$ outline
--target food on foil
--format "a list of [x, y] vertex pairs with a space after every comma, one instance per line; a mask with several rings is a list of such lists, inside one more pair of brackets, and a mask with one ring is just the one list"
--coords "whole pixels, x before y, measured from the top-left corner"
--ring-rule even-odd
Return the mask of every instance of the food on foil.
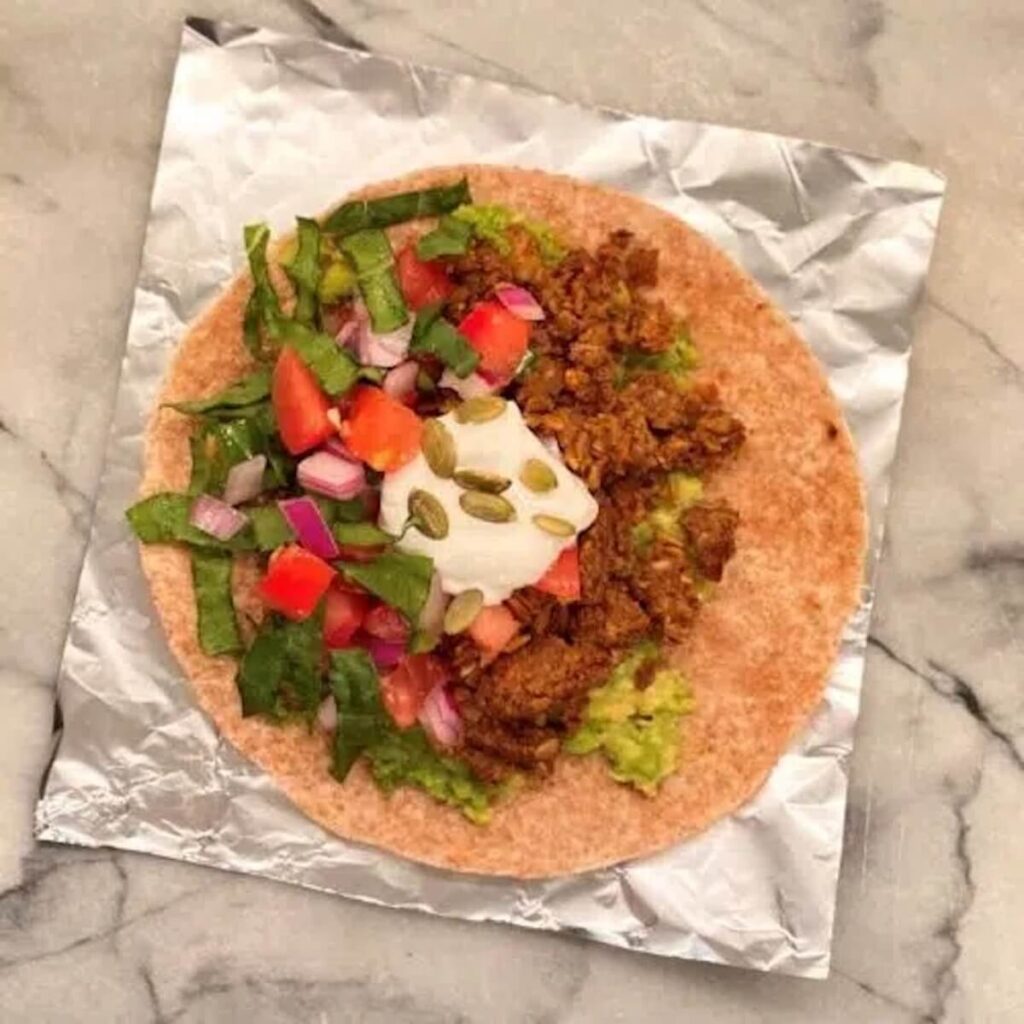
[[861, 487], [850, 436], [815, 360], [763, 292], [707, 240], [670, 215], [634, 198], [565, 177], [512, 168], [473, 166], [433, 169], [369, 188], [320, 220], [299, 217], [294, 236], [272, 243], [266, 225], [249, 226], [244, 239], [250, 268], [193, 324], [176, 353], [148, 431], [142, 497], [128, 512], [159, 618], [200, 704], [231, 743], [270, 774], [303, 811], [332, 832], [438, 866], [527, 878], [574, 872], [652, 852], [708, 825], [751, 796], [820, 699], [845, 620], [856, 603], [865, 540]]

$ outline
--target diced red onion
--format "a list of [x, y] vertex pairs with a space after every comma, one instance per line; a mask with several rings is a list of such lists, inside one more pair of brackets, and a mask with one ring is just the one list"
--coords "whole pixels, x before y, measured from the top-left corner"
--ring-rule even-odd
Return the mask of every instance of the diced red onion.
[[332, 732], [336, 729], [338, 721], [337, 705], [333, 696], [328, 696], [323, 701], [318, 709], [317, 720], [321, 728], [328, 732]]
[[277, 505], [302, 546], [321, 558], [331, 560], [338, 557], [338, 545], [314, 499], [306, 497], [279, 500]]
[[251, 500], [260, 494], [263, 489], [263, 477], [267, 462], [266, 455], [256, 455], [231, 467], [227, 476], [223, 496], [223, 500], [230, 505], [236, 505]]
[[[328, 438], [324, 445], [324, 449], [332, 454], [349, 462], [360, 464], [361, 461], [348, 447], [340, 437], [333, 436]], [[337, 410], [330, 410], [328, 415], [332, 412], [337, 412]]]
[[335, 336], [335, 341], [339, 346], [354, 349], [358, 346], [358, 342], [360, 327], [359, 320], [352, 318], [343, 323]]
[[200, 494], [195, 500], [190, 511], [189, 521], [191, 525], [221, 541], [228, 541], [248, 523], [248, 516], [219, 499], [207, 494]]
[[472, 373], [465, 378], [460, 378], [449, 369], [445, 369], [439, 381], [441, 387], [455, 391], [461, 398], [466, 399], [491, 394], [499, 389], [500, 385], [490, 383], [478, 373]]
[[367, 636], [363, 645], [379, 670], [385, 670], [395, 667], [405, 654], [405, 643], [384, 640], [373, 636]]
[[413, 320], [411, 316], [406, 323], [393, 331], [382, 334], [373, 332], [368, 313], [362, 303], [356, 303], [354, 321], [357, 325], [357, 331], [354, 343], [361, 364], [385, 368], [396, 367], [406, 359], [413, 329]]
[[343, 500], [355, 497], [363, 491], [366, 485], [365, 474], [362, 464], [349, 461], [327, 451], [318, 451], [302, 460], [298, 466], [297, 475], [300, 486], [308, 490], [339, 500]]
[[382, 384], [382, 390], [398, 401], [405, 401], [415, 393], [417, 376], [419, 372], [419, 364], [413, 360], [408, 360], [396, 366], [387, 373]]
[[439, 572], [434, 572], [431, 578], [430, 587], [418, 620], [418, 625], [421, 630], [430, 634], [440, 635], [442, 630], [445, 611], [449, 600], [442, 589], [441, 578]]
[[419, 722], [435, 741], [441, 746], [450, 747], [457, 743], [461, 735], [462, 727], [461, 717], [445, 685], [440, 682], [430, 691], [425, 699], [418, 716]]
[[507, 310], [523, 320], [532, 321], [540, 321], [545, 319], [545, 312], [531, 293], [520, 286], [509, 283], [501, 283], [495, 286], [495, 294], [499, 301]]

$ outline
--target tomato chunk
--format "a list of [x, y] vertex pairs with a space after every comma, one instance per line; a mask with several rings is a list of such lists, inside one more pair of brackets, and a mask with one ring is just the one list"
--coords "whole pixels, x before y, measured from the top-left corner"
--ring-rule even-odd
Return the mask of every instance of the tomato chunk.
[[405, 657], [391, 672], [381, 680], [381, 694], [385, 706], [399, 728], [408, 728], [414, 725], [424, 701], [434, 686], [447, 680], [447, 673], [439, 659], [429, 654], [405, 655]]
[[578, 547], [572, 546], [563, 549], [544, 575], [534, 586], [538, 589], [565, 601], [579, 600], [581, 593], [581, 582]]
[[468, 629], [469, 634], [481, 649], [489, 653], [496, 654], [502, 650], [519, 630], [519, 622], [504, 604], [483, 607]]
[[341, 436], [352, 453], [375, 469], [384, 472], [397, 470], [412, 460], [419, 452], [423, 426], [416, 413], [378, 388], [364, 386], [357, 389], [347, 418], [341, 425]]
[[390, 642], [403, 643], [408, 639], [410, 631], [408, 623], [399, 611], [385, 604], [381, 603], [371, 608], [365, 619], [363, 626], [365, 632], [379, 639]]
[[271, 386], [272, 405], [284, 446], [291, 454], [296, 455], [322, 444], [333, 431], [327, 415], [330, 405], [314, 374], [294, 349], [286, 345], [279, 355], [273, 371]]
[[339, 649], [349, 646], [354, 635], [358, 632], [370, 608], [371, 601], [368, 595], [344, 588], [336, 583], [327, 590], [323, 632], [325, 644], [329, 649]]
[[480, 357], [478, 372], [493, 380], [511, 379], [523, 358], [528, 346], [530, 327], [529, 323], [514, 315], [498, 302], [484, 301], [476, 304], [458, 325], [458, 330], [463, 334]]
[[408, 244], [397, 255], [397, 272], [401, 290], [408, 306], [415, 311], [427, 305], [445, 300], [454, 288], [444, 268], [435, 261], [421, 261], [417, 255], [413, 244]]
[[311, 615], [328, 589], [336, 573], [328, 563], [297, 545], [286, 545], [278, 550], [272, 557], [266, 574], [259, 583], [258, 591], [268, 606], [289, 618], [297, 621], [306, 619]]

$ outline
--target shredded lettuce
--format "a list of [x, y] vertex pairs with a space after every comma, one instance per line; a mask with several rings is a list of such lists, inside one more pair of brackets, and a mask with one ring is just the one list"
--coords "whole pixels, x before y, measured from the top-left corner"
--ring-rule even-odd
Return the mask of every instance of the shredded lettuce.
[[297, 245], [290, 259], [282, 264], [284, 269], [296, 290], [296, 303], [293, 315], [295, 320], [307, 325], [312, 324], [317, 312], [318, 292], [322, 274], [320, 263], [320, 227], [316, 220], [302, 217], [297, 217]]
[[232, 555], [228, 553], [193, 548], [191, 552], [191, 563], [198, 618], [198, 634], [202, 650], [209, 655], [220, 655], [237, 653], [243, 646], [235, 615], [231, 587]]
[[352, 648], [332, 652], [330, 657], [329, 680], [338, 710], [338, 724], [334, 735], [332, 773], [340, 781], [345, 779], [356, 760], [369, 747], [382, 741], [394, 726], [382, 702], [377, 671], [368, 653], [362, 649]]
[[467, 251], [473, 234], [473, 227], [467, 220], [444, 215], [436, 228], [419, 239], [416, 248], [416, 254], [421, 260], [428, 261], [444, 256], [462, 255]]
[[388, 196], [370, 200], [358, 200], [345, 203], [328, 216], [324, 224], [324, 231], [332, 234], [345, 235], [369, 228], [382, 228], [415, 219], [442, 215], [450, 212], [460, 206], [472, 202], [467, 180], [463, 178], [453, 184]]
[[479, 355], [460, 332], [441, 316], [442, 303], [436, 303], [423, 307], [417, 314], [409, 349], [411, 353], [424, 353], [436, 356], [460, 378], [465, 378], [476, 369], [480, 360]]
[[387, 604], [401, 611], [411, 622], [415, 622], [426, 600], [433, 572], [433, 561], [428, 557], [391, 549], [371, 562], [364, 563], [350, 562], [338, 563], [344, 575], [364, 587]]
[[196, 415], [222, 414], [231, 417], [241, 415], [240, 410], [247, 410], [255, 407], [270, 396], [270, 372], [265, 369], [260, 369], [226, 388], [206, 398], [175, 403], [168, 403], [169, 407], [186, 414]]
[[298, 715], [310, 723], [317, 712], [321, 699], [321, 665], [323, 654], [322, 626], [323, 610], [322, 604], [313, 615], [300, 623], [277, 616], [268, 617], [252, 645], [242, 659], [236, 678], [241, 699], [243, 716], [262, 714], [276, 720]]
[[348, 352], [327, 335], [295, 321], [278, 320], [271, 326], [271, 334], [279, 344], [286, 344], [292, 347], [316, 375], [327, 394], [337, 396], [344, 394], [356, 383], [359, 375], [359, 365]]
[[387, 235], [380, 229], [366, 229], [347, 236], [340, 242], [340, 247], [354, 265], [358, 286], [375, 332], [382, 334], [396, 330], [408, 321], [408, 311], [399, 285], [394, 267], [394, 258]]
[[244, 242], [253, 282], [253, 289], [246, 306], [243, 323], [244, 340], [254, 358], [261, 359], [266, 355], [263, 337], [264, 326], [281, 316], [280, 302], [270, 280], [267, 256], [267, 249], [270, 237], [269, 227], [262, 222], [244, 226]]

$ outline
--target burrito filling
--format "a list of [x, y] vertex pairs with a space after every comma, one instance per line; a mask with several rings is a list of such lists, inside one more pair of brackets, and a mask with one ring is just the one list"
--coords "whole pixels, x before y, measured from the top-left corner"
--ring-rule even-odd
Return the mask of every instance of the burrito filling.
[[[505, 206], [474, 204], [465, 180], [438, 188], [345, 204], [321, 221], [299, 217], [294, 239], [272, 248], [265, 225], [248, 226], [244, 237], [253, 281], [242, 325], [252, 372], [217, 394], [177, 402], [162, 415], [187, 416], [191, 425], [191, 481], [187, 492], [150, 494], [127, 512], [142, 542], [185, 544], [191, 554], [200, 647], [208, 655], [236, 659], [241, 714], [322, 731], [339, 782], [361, 762], [384, 791], [413, 785], [482, 824], [495, 802], [550, 774], [560, 754], [600, 757], [616, 780], [650, 796], [677, 768], [693, 695], [670, 651], [687, 636], [735, 551], [738, 515], [727, 503], [705, 496], [706, 481], [743, 445], [744, 428], [695, 370], [700, 356], [682, 321], [657, 297], [658, 253], [621, 229], [593, 252], [571, 246], [546, 225]], [[236, 560], [260, 571], [254, 597]]]

